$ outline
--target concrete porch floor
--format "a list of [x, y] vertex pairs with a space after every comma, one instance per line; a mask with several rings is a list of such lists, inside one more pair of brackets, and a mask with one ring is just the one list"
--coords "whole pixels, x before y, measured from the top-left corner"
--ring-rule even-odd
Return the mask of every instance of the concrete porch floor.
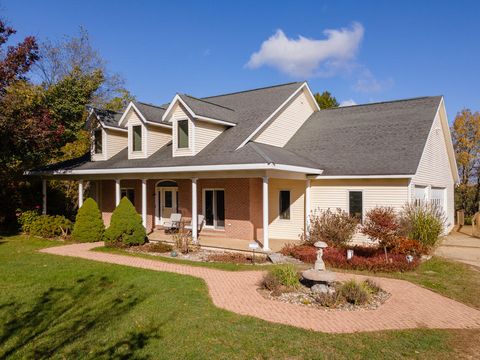
[[[251, 252], [252, 251], [249, 247], [249, 243], [255, 242], [252, 240], [238, 239], [225, 237], [222, 232], [207, 232], [201, 231], [199, 238], [200, 247], [205, 248], [226, 250], [243, 251]], [[173, 234], [166, 233], [162, 230], [157, 229], [148, 235], [148, 239], [151, 241], [160, 241], [170, 243], [174, 243]], [[290, 243], [294, 244], [300, 242], [297, 240], [270, 239], [270, 252], [278, 252], [285, 244]], [[262, 242], [256, 241], [259, 245], [259, 249], [255, 250], [258, 252], [264, 252], [262, 249]]]

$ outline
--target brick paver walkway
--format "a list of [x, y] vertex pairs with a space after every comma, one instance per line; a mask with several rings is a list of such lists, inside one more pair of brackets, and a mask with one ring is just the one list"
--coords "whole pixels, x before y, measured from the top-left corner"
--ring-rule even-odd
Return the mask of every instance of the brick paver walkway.
[[[76, 257], [97, 261], [160, 271], [170, 272], [198, 277], [206, 282], [214, 304], [219, 307], [239, 314], [253, 316], [264, 320], [322, 332], [341, 333], [395, 329], [404, 329], [421, 327], [428, 328], [480, 328], [480, 311], [405, 281], [385, 278], [373, 278], [382, 288], [391, 293], [391, 297], [379, 308], [375, 310], [342, 311], [338, 310], [323, 310], [266, 299], [257, 292], [258, 285], [264, 272], [254, 271], [232, 272], [170, 263], [129, 256], [88, 251], [104, 244], [100, 243], [77, 244], [48, 248], [40, 250], [44, 253]], [[339, 281], [349, 278], [364, 279], [364, 276], [345, 274], [338, 274]]]

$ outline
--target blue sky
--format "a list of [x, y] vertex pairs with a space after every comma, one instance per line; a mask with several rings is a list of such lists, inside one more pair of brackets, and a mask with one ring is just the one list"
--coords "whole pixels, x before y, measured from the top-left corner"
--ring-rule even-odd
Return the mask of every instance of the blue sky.
[[159, 104], [169, 101], [176, 92], [184, 92], [199, 97], [306, 79], [314, 92], [328, 90], [342, 102], [364, 103], [428, 95], [444, 95], [450, 122], [463, 106], [480, 111], [480, 28], [478, 24], [480, 2], [476, 1], [252, 1], [89, 1], [34, 1], [0, 0], [1, 16], [18, 30], [18, 38], [31, 34], [41, 39], [57, 39], [66, 34], [76, 34], [80, 25], [88, 29], [93, 44], [108, 62], [108, 68], [124, 76], [128, 88], [139, 100]]

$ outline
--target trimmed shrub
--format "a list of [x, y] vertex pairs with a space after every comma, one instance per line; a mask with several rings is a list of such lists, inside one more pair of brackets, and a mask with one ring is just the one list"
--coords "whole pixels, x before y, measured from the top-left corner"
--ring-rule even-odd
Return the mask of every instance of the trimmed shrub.
[[95, 201], [91, 198], [87, 198], [84, 202], [82, 207], [78, 211], [72, 234], [73, 240], [80, 242], [93, 242], [102, 240], [105, 229], [101, 213]]
[[314, 246], [310, 245], [300, 245], [286, 244], [280, 251], [280, 253], [286, 256], [290, 256], [295, 258], [303, 262], [308, 263], [315, 263], [317, 256], [317, 250]]
[[146, 242], [146, 231], [142, 224], [142, 218], [136, 211], [134, 207], [127, 197], [121, 199], [120, 203], [114, 211], [112, 215], [110, 225], [104, 234], [105, 242], [109, 245], [116, 245], [121, 244], [126, 246], [141, 245]]
[[33, 223], [40, 215], [40, 213], [36, 210], [29, 210], [27, 211], [21, 212], [17, 219], [18, 222], [21, 227], [21, 230], [26, 233], [30, 233], [31, 227]]
[[354, 280], [349, 280], [341, 285], [339, 292], [342, 297], [349, 303], [356, 305], [361, 305], [366, 303], [369, 301], [370, 297], [369, 291], [365, 288], [367, 287], [361, 283], [359, 283]]
[[358, 224], [358, 220], [350, 216], [344, 211], [339, 208], [333, 213], [330, 209], [310, 215], [310, 225], [307, 233], [301, 235], [301, 239], [304, 244], [312, 245], [318, 241], [325, 241], [329, 246], [338, 247], [343, 247], [350, 241], [354, 234]]
[[382, 249], [355, 246], [354, 248], [354, 256], [349, 260], [347, 260], [346, 249], [328, 248], [324, 249], [323, 260], [329, 266], [334, 268], [350, 270], [365, 270], [375, 272], [383, 272], [410, 271], [416, 268], [420, 263], [419, 257], [414, 257], [412, 262], [408, 262], [405, 255], [401, 254], [394, 254], [390, 253], [387, 255], [388, 261]]
[[60, 236], [64, 238], [69, 234], [72, 228], [72, 222], [63, 216], [55, 215], [57, 216], [44, 215], [40, 215], [31, 223], [30, 228], [30, 234], [34, 236], [38, 236], [46, 238], [54, 238]]
[[436, 245], [444, 229], [444, 225], [446, 220], [445, 216], [441, 208], [430, 204], [417, 205], [412, 203], [404, 206], [401, 213], [400, 224], [401, 234], [411, 239], [419, 241], [425, 249], [431, 249]]
[[411, 239], [404, 237], [400, 237], [396, 239], [395, 246], [391, 250], [392, 253], [397, 254], [419, 256], [425, 252], [425, 250], [421, 243], [416, 240]]
[[392, 207], [375, 207], [367, 212], [366, 214], [364, 223], [361, 228], [361, 232], [373, 240], [378, 240], [381, 246], [387, 249], [390, 249], [395, 246], [395, 243], [398, 236], [399, 224], [396, 213]]

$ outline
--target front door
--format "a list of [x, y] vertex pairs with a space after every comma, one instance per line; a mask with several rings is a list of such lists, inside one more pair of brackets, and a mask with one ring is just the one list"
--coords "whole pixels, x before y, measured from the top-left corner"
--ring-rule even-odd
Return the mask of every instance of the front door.
[[225, 209], [224, 190], [218, 189], [206, 189], [204, 192], [204, 204], [205, 226], [208, 227], [218, 229], [224, 229], [225, 225]]
[[177, 212], [177, 207], [178, 187], [163, 187], [158, 190], [157, 194], [159, 214], [159, 219], [160, 225], [164, 224], [165, 220], [170, 219], [171, 214]]

